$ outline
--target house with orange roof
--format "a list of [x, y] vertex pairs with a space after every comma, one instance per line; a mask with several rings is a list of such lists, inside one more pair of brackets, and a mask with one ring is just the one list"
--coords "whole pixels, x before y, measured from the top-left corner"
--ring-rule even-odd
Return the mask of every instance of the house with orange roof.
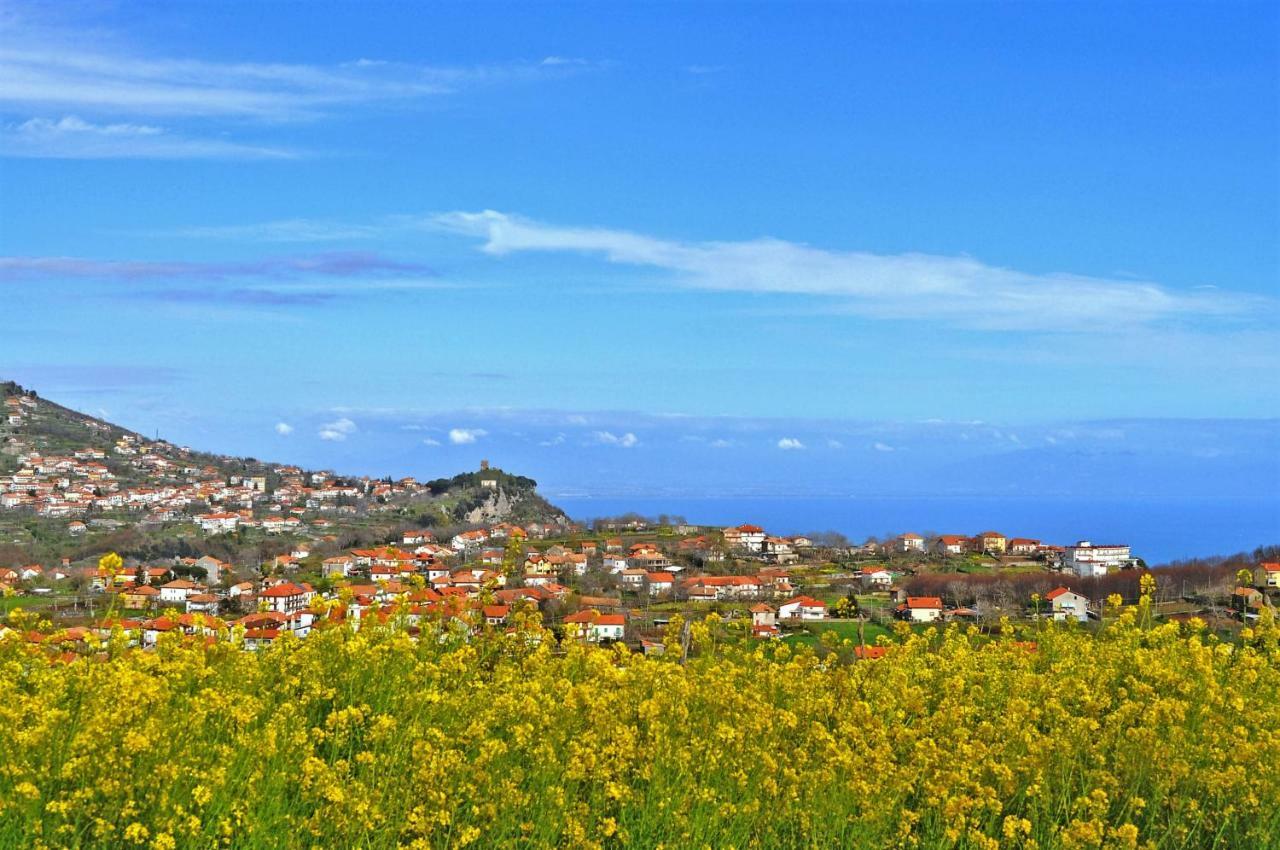
[[758, 638], [775, 638], [780, 636], [777, 611], [766, 603], [762, 602], [752, 606], [750, 610], [752, 617], [752, 636]]
[[160, 602], [184, 604], [189, 596], [207, 591], [204, 586], [185, 579], [176, 579], [160, 586]]
[[1051, 606], [1052, 616], [1055, 621], [1061, 621], [1073, 619], [1079, 622], [1085, 622], [1088, 618], [1087, 608], [1090, 600], [1064, 586], [1060, 586], [1048, 592], [1044, 598]]
[[650, 596], [658, 596], [671, 593], [674, 589], [675, 585], [675, 578], [670, 572], [648, 572], [645, 577], [645, 582], [648, 588], [648, 592]]
[[944, 606], [940, 597], [929, 596], [913, 597], [908, 596], [905, 602], [898, 606], [898, 613], [900, 617], [916, 622], [930, 622], [942, 619]]
[[1256, 586], [1260, 588], [1275, 589], [1280, 587], [1280, 562], [1260, 563], [1254, 572], [1255, 582]]
[[870, 588], [875, 589], [886, 590], [892, 587], [894, 576], [893, 572], [886, 567], [882, 566], [865, 567], [860, 573], [860, 577], [864, 585]]
[[748, 552], [758, 553], [763, 550], [766, 535], [762, 527], [749, 524], [745, 524], [735, 527], [723, 529], [722, 534], [726, 546], [732, 549], [738, 549]]
[[781, 604], [778, 609], [778, 617], [782, 620], [804, 620], [808, 621], [825, 619], [827, 614], [827, 606], [822, 602], [806, 595], [800, 595]]
[[486, 623], [492, 626], [505, 624], [512, 608], [505, 604], [495, 604], [493, 605], [486, 605], [481, 608], [482, 615]]
[[213, 594], [205, 593], [190, 595], [186, 600], [185, 607], [186, 613], [191, 614], [216, 614], [218, 610], [220, 602], [219, 597]]
[[262, 590], [258, 599], [266, 601], [270, 610], [284, 614], [288, 614], [304, 610], [308, 607], [315, 593], [309, 584], [303, 583], [284, 582]]
[[626, 621], [623, 614], [605, 614], [593, 609], [584, 609], [564, 618], [566, 634], [580, 640], [595, 643], [619, 641], [624, 638]]
[[1003, 534], [993, 531], [985, 531], [974, 537], [972, 543], [973, 551], [985, 554], [994, 555], [1005, 554], [1007, 546], [1007, 539]]
[[142, 610], [150, 607], [159, 601], [160, 591], [157, 587], [146, 584], [138, 586], [129, 586], [121, 592], [119, 597], [124, 608], [132, 610]]
[[1029, 538], [1013, 538], [1008, 541], [1006, 549], [1009, 554], [1025, 556], [1035, 555], [1039, 550], [1041, 541]]

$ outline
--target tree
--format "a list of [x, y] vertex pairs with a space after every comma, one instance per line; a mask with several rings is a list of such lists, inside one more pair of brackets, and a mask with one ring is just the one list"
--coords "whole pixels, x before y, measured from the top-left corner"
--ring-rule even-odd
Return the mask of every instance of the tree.
[[836, 602], [833, 607], [833, 612], [836, 618], [843, 619], [851, 619], [857, 617], [859, 613], [859, 605], [855, 596], [851, 593]]
[[509, 538], [505, 547], [502, 565], [503, 573], [509, 577], [516, 575], [521, 569], [524, 558], [522, 537], [513, 534]]

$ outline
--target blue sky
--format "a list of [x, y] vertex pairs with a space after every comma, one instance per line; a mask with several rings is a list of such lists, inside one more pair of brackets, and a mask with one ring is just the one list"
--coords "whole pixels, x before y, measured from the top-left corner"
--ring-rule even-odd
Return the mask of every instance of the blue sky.
[[0, 3], [0, 308], [0, 370], [53, 398], [196, 446], [373, 473], [445, 474], [484, 456], [573, 492], [884, 490], [886, 479], [950, 491], [995, 457], [1007, 488], [1089, 491], [1120, 456], [1142, 490], [1216, 477], [1243, 492], [1275, 480], [1280, 336], [1275, 327], [1280, 260], [1280, 21], [1275, 4], [608, 4], [80, 4]]

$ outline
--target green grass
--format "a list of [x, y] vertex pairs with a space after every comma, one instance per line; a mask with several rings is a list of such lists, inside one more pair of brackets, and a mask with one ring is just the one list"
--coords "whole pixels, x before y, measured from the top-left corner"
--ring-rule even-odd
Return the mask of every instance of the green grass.
[[[856, 643], [858, 639], [858, 623], [850, 621], [815, 623], [807, 626], [805, 631], [799, 632], [785, 639], [799, 645], [814, 645], [821, 639], [821, 635], [826, 632], [834, 632], [842, 639], [848, 639]], [[872, 645], [880, 635], [892, 637], [892, 633], [887, 627], [869, 622], [864, 625], [864, 636], [867, 644]]]

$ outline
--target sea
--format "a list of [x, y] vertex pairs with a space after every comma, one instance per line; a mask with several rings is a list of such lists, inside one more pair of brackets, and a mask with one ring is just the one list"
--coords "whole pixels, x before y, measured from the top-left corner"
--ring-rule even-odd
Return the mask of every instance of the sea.
[[692, 497], [547, 495], [573, 518], [582, 521], [632, 512], [653, 518], [661, 514], [681, 517], [689, 523], [722, 526], [750, 523], [763, 526], [771, 534], [786, 535], [836, 531], [859, 543], [869, 536], [891, 537], [905, 532], [972, 535], [988, 530], [1063, 546], [1084, 539], [1099, 544], [1127, 544], [1151, 566], [1187, 558], [1231, 554], [1280, 543], [1280, 492], [1275, 491], [1253, 499], [1190, 498], [1088, 499], [1077, 497], [912, 497], [792, 496]]

